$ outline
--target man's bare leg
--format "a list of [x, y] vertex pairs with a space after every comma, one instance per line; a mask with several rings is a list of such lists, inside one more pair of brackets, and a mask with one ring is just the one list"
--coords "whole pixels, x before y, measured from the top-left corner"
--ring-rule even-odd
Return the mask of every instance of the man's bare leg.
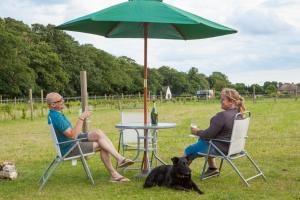
[[[112, 165], [109, 153], [103, 149], [100, 152], [100, 157], [102, 161], [103, 162], [105, 167], [109, 173], [110, 173], [111, 177], [112, 180], [116, 180], [124, 176], [121, 175], [116, 171]], [[94, 149], [95, 149], [99, 148], [97, 143], [94, 142]]]
[[116, 157], [117, 162], [120, 163], [124, 160], [124, 157], [119, 154], [109, 138], [100, 130], [98, 129], [93, 131], [88, 134], [88, 140], [91, 141], [96, 142], [101, 149], [102, 149], [113, 156], [115, 159]]

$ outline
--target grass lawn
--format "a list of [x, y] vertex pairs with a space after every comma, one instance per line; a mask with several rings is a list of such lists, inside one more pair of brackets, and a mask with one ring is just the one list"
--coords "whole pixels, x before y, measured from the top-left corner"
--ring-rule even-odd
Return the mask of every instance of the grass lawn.
[[[142, 189], [143, 180], [132, 178], [137, 171], [126, 171], [125, 175], [131, 178], [131, 182], [123, 184], [109, 183], [109, 177], [97, 155], [90, 158], [88, 163], [96, 184], [92, 186], [86, 177], [80, 161], [75, 167], [71, 166], [71, 162], [64, 162], [51, 177], [41, 193], [37, 192], [38, 188], [37, 181], [45, 168], [53, 158], [55, 154], [45, 117], [31, 120], [0, 121], [0, 161], [11, 160], [15, 162], [19, 175], [17, 180], [13, 181], [0, 180], [0, 200], [15, 199], [103, 199], [240, 199], [300, 199], [300, 101], [289, 100], [267, 101], [254, 104], [250, 101], [247, 107], [252, 113], [252, 118], [250, 124], [249, 139], [246, 145], [246, 149], [261, 168], [267, 177], [267, 183], [260, 178], [250, 181], [251, 188], [245, 187], [239, 178], [226, 162], [220, 177], [200, 182], [199, 174], [203, 164], [203, 159], [198, 159], [192, 163], [193, 179], [206, 194], [200, 196], [195, 192], [182, 192], [164, 188]], [[197, 122], [200, 128], [206, 128], [211, 117], [220, 110], [219, 103], [211, 103], [202, 102], [198, 103], [170, 103], [158, 104], [159, 122], [176, 122], [178, 126], [174, 129], [161, 130], [158, 137], [159, 153], [164, 160], [170, 163], [170, 158], [174, 156], [180, 156], [187, 145], [195, 142], [195, 138], [188, 137], [189, 131], [189, 125], [192, 120]], [[98, 108], [92, 116], [90, 124], [91, 129], [100, 128], [106, 132], [116, 146], [118, 141], [118, 131], [114, 126], [120, 119], [120, 111], [116, 110]], [[237, 164], [245, 175], [251, 175], [255, 171], [248, 164], [245, 159], [240, 159]], [[74, 122], [77, 118], [77, 113], [66, 114]]]

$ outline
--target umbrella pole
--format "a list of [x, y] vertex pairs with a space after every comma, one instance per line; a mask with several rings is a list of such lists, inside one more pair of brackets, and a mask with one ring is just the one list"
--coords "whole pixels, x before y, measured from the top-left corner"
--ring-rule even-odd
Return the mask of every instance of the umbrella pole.
[[[144, 124], [147, 124], [147, 114], [148, 110], [147, 105], [147, 93], [148, 95], [147, 86], [147, 48], [148, 30], [148, 23], [143, 23], [144, 29]], [[148, 158], [148, 141], [147, 143], [148, 137], [148, 129], [144, 129], [144, 145], [145, 149], [143, 159], [143, 163], [144, 169], [143, 167], [144, 174], [148, 173], [148, 163], [149, 165]]]

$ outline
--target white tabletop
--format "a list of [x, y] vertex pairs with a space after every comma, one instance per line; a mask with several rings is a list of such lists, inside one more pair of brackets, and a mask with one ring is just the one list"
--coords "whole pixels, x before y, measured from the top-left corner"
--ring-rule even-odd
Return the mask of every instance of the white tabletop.
[[150, 124], [152, 123], [143, 124], [145, 123], [120, 123], [115, 125], [116, 128], [125, 129], [163, 129], [172, 128], [176, 127], [176, 123], [161, 122], [155, 125]]

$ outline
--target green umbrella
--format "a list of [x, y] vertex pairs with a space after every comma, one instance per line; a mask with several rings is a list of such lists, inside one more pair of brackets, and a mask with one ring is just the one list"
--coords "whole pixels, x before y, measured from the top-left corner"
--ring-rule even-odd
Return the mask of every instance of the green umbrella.
[[57, 26], [57, 29], [95, 34], [110, 38], [144, 38], [144, 123], [147, 123], [147, 38], [187, 40], [200, 39], [219, 36], [229, 34], [236, 33], [237, 31], [219, 24], [213, 22], [165, 3], [160, 0], [130, 0], [127, 2], [121, 3], [96, 12], [67, 22], [61, 25]]

